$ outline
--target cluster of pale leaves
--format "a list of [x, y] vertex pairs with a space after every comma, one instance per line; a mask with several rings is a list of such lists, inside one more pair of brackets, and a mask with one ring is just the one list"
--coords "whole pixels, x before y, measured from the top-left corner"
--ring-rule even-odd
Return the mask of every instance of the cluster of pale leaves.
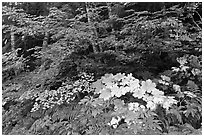
[[70, 101], [74, 99], [73, 96], [73, 92], [71, 92], [72, 87], [70, 85], [66, 85], [66, 86], [58, 88], [57, 90], [45, 90], [44, 92], [36, 94], [35, 102], [32, 109], [31, 108], [31, 112], [34, 112], [38, 110], [42, 107], [42, 109], [48, 109], [54, 107], [56, 105], [60, 105], [64, 103], [65, 102], [69, 103]]
[[72, 85], [68, 84], [64, 84], [61, 88], [60, 86], [57, 90], [45, 90], [44, 92], [40, 93], [34, 94], [35, 102], [31, 111], [32, 112], [34, 112], [38, 110], [42, 107], [42, 109], [48, 109], [53, 107], [56, 105], [60, 105], [64, 103], [64, 102], [68, 103], [73, 100], [75, 99], [74, 94], [81, 92], [88, 91], [88, 92], [91, 91], [91, 87], [90, 84], [93, 80], [93, 75], [90, 75], [85, 73], [81, 73], [80, 75], [79, 73], [80, 79], [75, 81]]
[[[169, 109], [169, 107], [173, 104], [177, 103], [177, 101], [172, 97], [165, 96], [163, 91], [160, 91], [160, 90], [156, 88], [156, 84], [149, 79], [145, 81], [141, 81], [133, 77], [132, 74], [128, 74], [127, 76], [124, 74], [119, 73], [115, 75], [111, 74], [107, 74], [100, 79], [93, 83], [93, 87], [95, 88], [96, 94], [100, 94], [99, 98], [101, 98], [105, 100], [105, 101], [108, 100], [113, 97], [118, 97], [118, 98], [124, 95], [129, 92], [130, 93], [136, 98], [141, 99], [147, 102], [146, 108], [149, 109], [154, 110], [158, 104], [162, 104], [164, 108]], [[143, 108], [143, 106], [137, 105], [133, 107], [132, 104], [129, 104], [130, 108], [132, 107], [136, 109], [134, 110], [139, 110], [140, 109], [136, 107], [140, 107]]]

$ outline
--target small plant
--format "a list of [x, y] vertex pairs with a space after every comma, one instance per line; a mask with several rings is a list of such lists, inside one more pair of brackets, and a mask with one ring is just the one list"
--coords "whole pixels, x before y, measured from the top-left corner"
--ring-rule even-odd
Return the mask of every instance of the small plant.
[[119, 73], [115, 75], [111, 74], [107, 74], [100, 79], [93, 83], [93, 85], [92, 85], [95, 89], [95, 94], [99, 94], [99, 98], [101, 98], [105, 100], [108, 100], [114, 97], [120, 98], [120, 97], [124, 96], [128, 93], [129, 93], [135, 98], [140, 99], [146, 102], [146, 108], [153, 110], [155, 109], [157, 104], [162, 104], [164, 108], [169, 109], [169, 106], [170, 108], [171, 104], [175, 104], [178, 102], [172, 97], [164, 96], [164, 92], [163, 92], [156, 88], [156, 84], [154, 83], [149, 79], [145, 81], [140, 81], [132, 76], [132, 74], [128, 74], [126, 77], [125, 74], [124, 74]]
[[3, 69], [2, 70], [3, 78], [6, 78], [14, 75], [15, 76], [16, 76], [22, 72], [26, 69], [26, 61], [28, 61], [24, 58], [23, 57], [23, 56], [18, 57], [17, 55], [17, 51], [20, 49], [16, 49], [16, 50], [12, 52], [6, 53], [2, 56], [2, 63], [3, 67], [2, 65]]
[[34, 105], [31, 111], [32, 112], [36, 111], [42, 107], [42, 109], [46, 109], [54, 107], [56, 105], [60, 105], [64, 103], [69, 103], [69, 101], [74, 100], [74, 97], [72, 91], [71, 93], [69, 87], [61, 87], [57, 90], [52, 90], [50, 91], [46, 90], [42, 93], [34, 95], [36, 96], [36, 97]]
[[23, 94], [20, 98], [20, 100], [29, 99], [33, 99], [35, 103], [31, 111], [32, 112], [34, 112], [40, 109], [40, 108], [45, 109], [51, 108], [55, 106], [56, 105], [60, 105], [64, 103], [68, 103], [71, 101], [75, 100], [76, 98], [80, 99], [80, 95], [86, 92], [90, 92], [91, 91], [91, 87], [90, 85], [93, 80], [93, 76], [85, 73], [82, 73], [78, 75], [80, 79], [71, 84], [65, 83], [64, 83], [62, 87], [60, 87], [56, 90], [45, 90], [44, 92], [40, 93], [36, 92], [33, 90], [28, 91]]
[[201, 67], [200, 63], [199, 58], [193, 55], [187, 55], [176, 59], [180, 65], [179, 67], [173, 67], [168, 76], [161, 75], [162, 79], [158, 81], [158, 87], [164, 89], [166, 95], [167, 94], [171, 94], [176, 98], [178, 103], [172, 107], [172, 108], [165, 112], [166, 117], [165, 119], [166, 127], [169, 131], [171, 129], [167, 125], [173, 124], [182, 125], [189, 124], [194, 128], [198, 128], [202, 125], [196, 123], [200, 123], [202, 111], [201, 110], [202, 98], [201, 100], [202, 93], [199, 85], [202, 83], [200, 83], [201, 71]]
[[[81, 104], [91, 105], [90, 111], [94, 112], [93, 115], [96, 116], [105, 112], [104, 110], [110, 110], [105, 113], [111, 113], [113, 119], [107, 124], [115, 128], [120, 127], [120, 121], [124, 121], [130, 129], [134, 130], [136, 133], [142, 130], [155, 129], [163, 130], [159, 125], [160, 122], [157, 117], [157, 114], [154, 112], [158, 105], [162, 106], [167, 112], [171, 108], [173, 104], [177, 104], [177, 100], [175, 100], [173, 96], [165, 96], [163, 92], [156, 88], [156, 84], [149, 79], [145, 81], [141, 81], [133, 77], [131, 73], [127, 75], [119, 73], [115, 75], [111, 74], [106, 74], [96, 81], [91, 85], [94, 90], [95, 97], [86, 97], [80, 101], [80, 105]], [[133, 101], [128, 103], [123, 100], [126, 96], [130, 101], [132, 97]], [[141, 126], [144, 124], [146, 126]]]
[[56, 3], [2, 2], [2, 72], [3, 76], [2, 105], [2, 134], [70, 135], [111, 135], [126, 134], [130, 135], [163, 134], [201, 134], [202, 120], [202, 61], [201, 57], [202, 51], [202, 2], [172, 3], [158, 3], [100, 2]]

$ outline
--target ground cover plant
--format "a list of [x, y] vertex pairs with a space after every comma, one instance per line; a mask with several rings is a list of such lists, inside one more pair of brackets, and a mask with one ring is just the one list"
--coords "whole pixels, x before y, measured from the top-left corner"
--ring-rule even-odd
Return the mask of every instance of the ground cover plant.
[[2, 2], [2, 134], [7, 135], [202, 135], [202, 3], [196, 2], [175, 2], [169, 3], [161, 2], [157, 3], [127, 2], [54, 2]]

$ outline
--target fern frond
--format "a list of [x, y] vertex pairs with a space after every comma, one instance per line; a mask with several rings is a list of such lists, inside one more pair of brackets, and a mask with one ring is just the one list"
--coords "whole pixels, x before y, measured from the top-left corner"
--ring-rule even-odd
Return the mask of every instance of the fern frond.
[[80, 105], [73, 105], [71, 104], [61, 109], [59, 109], [52, 115], [52, 119], [56, 121], [68, 120], [66, 121], [71, 122], [75, 120], [80, 113], [81, 108]]
[[178, 109], [174, 108], [171, 109], [166, 112], [167, 116], [168, 114], [172, 114], [172, 115], [176, 116], [177, 119], [179, 123], [183, 123], [182, 117]]

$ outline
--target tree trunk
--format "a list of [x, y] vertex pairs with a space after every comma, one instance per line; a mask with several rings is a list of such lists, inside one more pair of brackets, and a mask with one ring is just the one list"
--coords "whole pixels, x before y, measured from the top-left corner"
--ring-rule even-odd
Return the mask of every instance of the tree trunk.
[[113, 25], [114, 19], [114, 15], [116, 18], [116, 14], [113, 13], [112, 4], [112, 2], [107, 2], [108, 12], [109, 18], [111, 22], [110, 23], [112, 32], [114, 33]]
[[15, 35], [14, 28], [12, 26], [10, 34], [11, 36], [11, 49], [13, 53], [15, 50]]
[[90, 18], [91, 11], [90, 13], [91, 9], [89, 7], [89, 2], [86, 2], [86, 9], [88, 21], [88, 23], [91, 23], [91, 16]]
[[[112, 6], [112, 2], [108, 2], [106, 3], [108, 8], [108, 13], [110, 21], [110, 23], [112, 34], [116, 35], [116, 31], [114, 29], [114, 24], [116, 17], [117, 17], [119, 16], [115, 13], [114, 12]], [[115, 50], [118, 51], [118, 47], [116, 46], [115, 45]]]
[[92, 44], [92, 48], [94, 53], [97, 53], [102, 51], [102, 48], [97, 44], [98, 42], [98, 33], [96, 27], [97, 27], [97, 23], [92, 16], [93, 16], [94, 13], [93, 13], [92, 9], [95, 8], [92, 4], [91, 6], [92, 3], [90, 2], [86, 2], [86, 10], [87, 14], [88, 22], [92, 28], [93, 34], [94, 34], [92, 38], [93, 42]]
[[107, 2], [108, 11], [109, 19], [111, 19], [114, 15], [112, 8], [111, 4], [112, 6], [112, 2]]
[[43, 44], [42, 47], [44, 51], [48, 46], [49, 33], [46, 31], [45, 34], [43, 41]]
[[[42, 47], [42, 53], [44, 54], [46, 51], [48, 46], [49, 32], [45, 31], [47, 32], [44, 32], [44, 37]], [[41, 63], [40, 72], [45, 71], [45, 69], [46, 57], [43, 55], [42, 54]]]

